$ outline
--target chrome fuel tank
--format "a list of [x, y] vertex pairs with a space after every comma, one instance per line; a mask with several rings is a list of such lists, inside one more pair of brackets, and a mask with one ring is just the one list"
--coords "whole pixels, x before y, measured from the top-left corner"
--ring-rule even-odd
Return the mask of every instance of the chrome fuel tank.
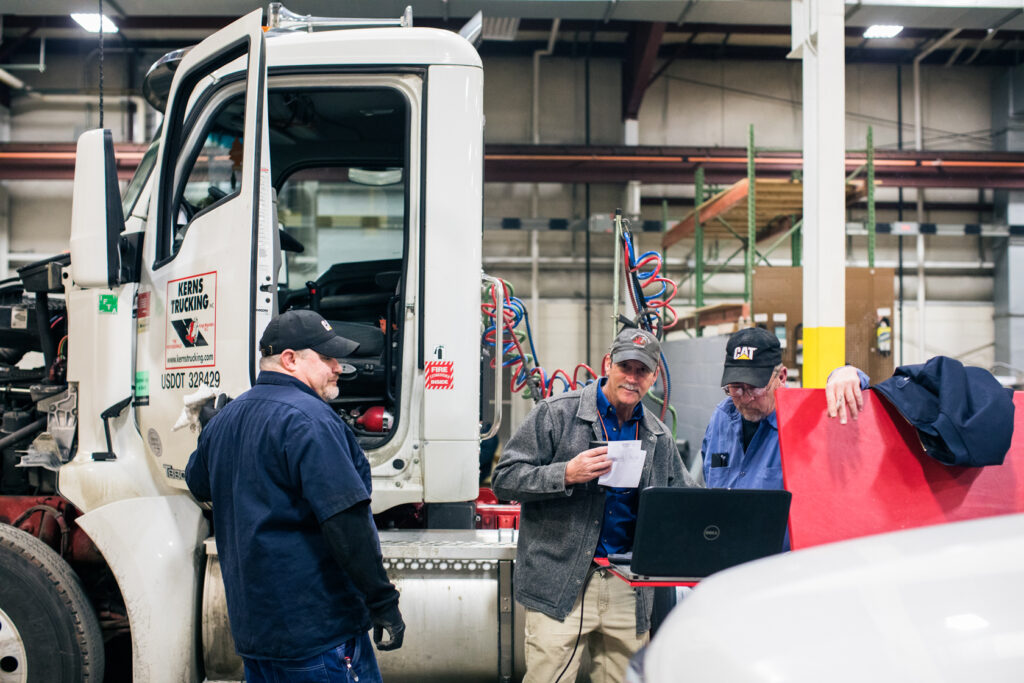
[[[511, 683], [521, 680], [525, 667], [523, 659], [524, 611], [512, 598], [512, 579], [517, 531], [505, 530], [456, 530], [386, 531], [379, 533], [386, 571], [401, 593], [400, 606], [406, 626], [403, 647], [393, 652], [376, 652], [384, 680], [390, 683], [428, 683], [435, 680], [450, 683]], [[206, 543], [207, 563], [203, 601], [203, 647], [207, 681], [241, 681], [243, 664], [235, 651], [228, 623], [225, 598], [215, 543], [211, 537]]]
[[512, 530], [427, 530], [380, 532], [381, 546], [388, 574], [401, 593], [400, 605], [407, 628], [403, 647], [397, 651], [377, 653], [384, 679], [390, 683], [438, 681], [476, 683], [487, 681], [519, 681], [525, 669], [523, 661], [523, 608], [515, 603], [512, 596], [512, 573], [516, 547], [516, 532]]

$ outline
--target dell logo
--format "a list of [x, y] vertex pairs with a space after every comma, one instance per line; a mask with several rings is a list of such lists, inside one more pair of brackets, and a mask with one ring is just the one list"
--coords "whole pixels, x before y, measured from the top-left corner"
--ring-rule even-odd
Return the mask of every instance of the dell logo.
[[713, 541], [718, 539], [720, 535], [720, 529], [715, 525], [708, 525], [703, 531], [703, 536], [705, 540], [709, 541]]

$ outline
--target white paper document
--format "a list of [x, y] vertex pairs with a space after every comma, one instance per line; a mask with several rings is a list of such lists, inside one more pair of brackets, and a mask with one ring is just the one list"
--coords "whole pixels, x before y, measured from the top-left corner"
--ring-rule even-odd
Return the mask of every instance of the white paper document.
[[607, 456], [612, 462], [611, 470], [599, 478], [598, 483], [605, 486], [621, 488], [637, 488], [645, 460], [645, 453], [641, 448], [641, 440], [627, 440], [625, 441], [612, 441], [608, 443], [608, 451]]

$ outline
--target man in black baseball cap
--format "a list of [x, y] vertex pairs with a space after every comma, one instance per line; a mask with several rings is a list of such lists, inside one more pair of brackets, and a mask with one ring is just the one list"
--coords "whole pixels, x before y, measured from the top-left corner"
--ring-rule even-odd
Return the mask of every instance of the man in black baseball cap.
[[358, 347], [358, 343], [336, 334], [328, 321], [313, 310], [289, 310], [270, 322], [264, 332], [260, 340], [260, 350], [264, 356], [278, 355], [286, 349], [296, 350], [311, 349], [322, 355], [337, 359], [349, 357]]
[[260, 340], [261, 359], [260, 364], [261, 371], [273, 371], [291, 375], [306, 384], [325, 400], [329, 401], [337, 398], [339, 394], [338, 380], [342, 369], [337, 359], [349, 357], [360, 344], [336, 334], [328, 321], [312, 310], [289, 310], [272, 321], [265, 330]]
[[727, 341], [723, 373], [721, 383], [726, 396], [717, 406], [707, 428], [702, 445], [704, 476], [709, 488], [783, 489], [775, 400], [776, 391], [785, 385], [788, 370], [782, 363], [781, 345], [775, 335], [765, 329], [755, 327], [740, 330], [732, 334]]
[[758, 388], [767, 386], [775, 370], [782, 362], [781, 344], [775, 335], [762, 328], [755, 327], [741, 330], [730, 336], [726, 348], [726, 355], [721, 386], [725, 387], [731, 384], [746, 385]]
[[327, 402], [338, 396], [339, 359], [351, 355], [359, 344], [336, 334], [328, 321], [312, 310], [292, 310], [270, 322], [260, 340], [260, 373], [254, 386], [223, 407], [205, 426], [185, 471], [188, 488], [199, 500], [212, 500], [216, 516], [216, 541], [223, 574], [231, 629], [249, 681], [283, 679], [285, 668], [321, 670], [322, 681], [355, 678], [373, 683], [382, 680], [367, 631], [381, 651], [401, 647], [405, 626], [398, 607], [399, 595], [383, 568], [378, 536], [370, 512], [371, 475], [368, 461], [354, 434]]

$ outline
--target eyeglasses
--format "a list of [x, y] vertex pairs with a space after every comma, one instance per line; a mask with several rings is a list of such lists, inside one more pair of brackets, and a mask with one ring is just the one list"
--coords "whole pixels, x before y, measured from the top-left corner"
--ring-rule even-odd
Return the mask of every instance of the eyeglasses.
[[774, 371], [769, 381], [764, 387], [754, 387], [748, 384], [742, 383], [732, 383], [726, 385], [722, 388], [725, 394], [733, 398], [749, 397], [755, 399], [759, 399], [765, 396], [778, 376], [777, 372]]

